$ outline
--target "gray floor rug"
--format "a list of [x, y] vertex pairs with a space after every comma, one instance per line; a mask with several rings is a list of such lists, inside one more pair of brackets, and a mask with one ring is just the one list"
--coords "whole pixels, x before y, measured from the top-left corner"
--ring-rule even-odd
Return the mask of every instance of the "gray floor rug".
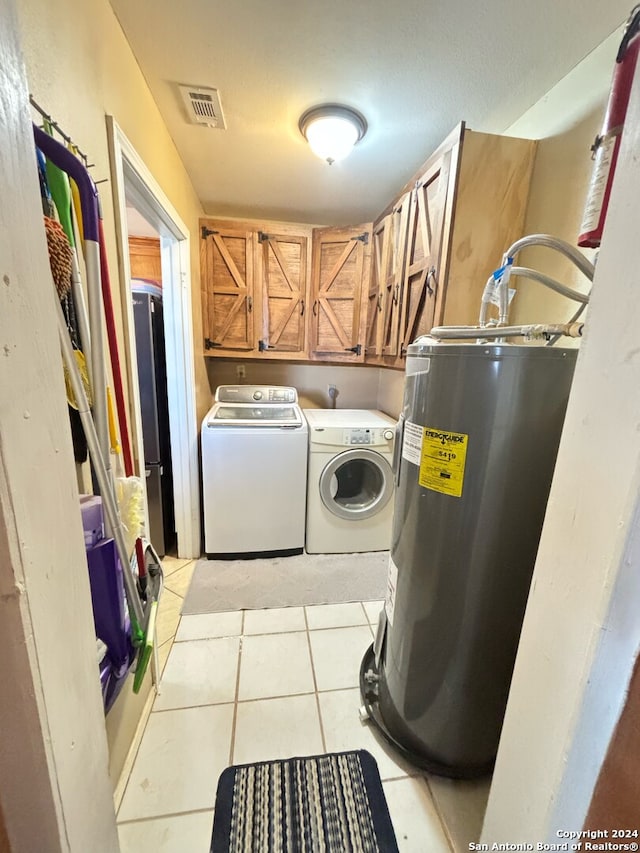
[[334, 555], [301, 555], [268, 559], [240, 560], [229, 561], [204, 559], [197, 562], [189, 590], [185, 599], [182, 611], [184, 615], [234, 610], [379, 600], [385, 597], [387, 571], [389, 554], [385, 551]]

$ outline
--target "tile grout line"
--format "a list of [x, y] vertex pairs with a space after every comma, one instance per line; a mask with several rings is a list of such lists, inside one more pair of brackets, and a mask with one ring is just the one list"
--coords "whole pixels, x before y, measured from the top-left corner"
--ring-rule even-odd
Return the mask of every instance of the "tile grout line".
[[452, 852], [455, 853], [455, 845], [436, 798], [433, 793], [428, 775], [425, 774], [420, 776], [423, 778], [432, 804], [440, 824], [444, 836]]
[[358, 687], [346, 687], [320, 691], [308, 690], [298, 693], [293, 693], [254, 697], [240, 700], [230, 699], [191, 705], [183, 705], [169, 708], [165, 708], [154, 710], [150, 713], [157, 714], [166, 713], [172, 711], [176, 711], [210, 707], [218, 707], [226, 705], [245, 705], [258, 702], [262, 702], [274, 700], [293, 699], [304, 696], [312, 696], [316, 693], [330, 693], [339, 692], [345, 690], [354, 690]]
[[172, 576], [175, 572], [179, 571], [184, 568], [192, 562], [191, 560], [187, 560], [181, 565], [177, 566], [173, 568], [167, 573], [164, 566], [162, 559], [161, 562], [163, 565], [163, 577], [168, 578]]
[[326, 739], [320, 706], [318, 688], [312, 649], [310, 636], [310, 632], [307, 614], [306, 607], [303, 607], [303, 611], [306, 628], [306, 634], [314, 688], [314, 695], [320, 730], [322, 749], [325, 754], [327, 752]]
[[188, 815], [210, 813], [208, 812], [213, 812], [213, 806], [207, 808], [183, 811], [177, 812], [165, 813], [127, 820], [118, 822], [118, 826], [124, 826], [149, 822], [151, 821]]
[[242, 611], [238, 652], [237, 670], [234, 702], [229, 754], [229, 766], [233, 766], [233, 758], [235, 750], [235, 746], [237, 719], [239, 696], [239, 689], [241, 668], [245, 617], [245, 610]]

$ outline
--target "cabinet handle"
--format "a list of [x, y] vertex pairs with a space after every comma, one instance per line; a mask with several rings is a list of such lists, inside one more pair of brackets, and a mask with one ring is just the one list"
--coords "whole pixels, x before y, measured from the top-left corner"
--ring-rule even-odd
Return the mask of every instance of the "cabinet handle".
[[382, 294], [380, 293], [378, 294], [377, 305], [377, 309], [380, 313], [382, 310]]
[[247, 308], [248, 312], [251, 312], [252, 310], [253, 301], [251, 296], [248, 296], [247, 299]]
[[305, 311], [305, 300], [303, 299], [302, 298], [301, 303], [300, 316], [303, 316]]
[[392, 299], [394, 305], [398, 305], [399, 286], [397, 283], [394, 288], [394, 291]]
[[[435, 288], [437, 284], [435, 277], [436, 272], [435, 267], [431, 267], [427, 275], [425, 283], [427, 291], [428, 291], [429, 295], [433, 295], [435, 291]], [[433, 279], [434, 287], [432, 288], [429, 283], [429, 279]]]
[[316, 300], [315, 299], [313, 305], [312, 310], [313, 316], [317, 316], [317, 309], [318, 301]]

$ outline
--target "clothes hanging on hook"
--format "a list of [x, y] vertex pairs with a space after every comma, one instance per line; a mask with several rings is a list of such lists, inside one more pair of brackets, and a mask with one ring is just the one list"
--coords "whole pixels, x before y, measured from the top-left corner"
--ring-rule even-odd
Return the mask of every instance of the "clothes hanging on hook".
[[[45, 227], [53, 276], [60, 300], [74, 350], [82, 353], [82, 343], [79, 330], [76, 307], [71, 291], [74, 236], [71, 214], [71, 193], [67, 176], [43, 156], [40, 150], [36, 148], [43, 209], [50, 212], [45, 214]], [[88, 458], [88, 447], [78, 411], [74, 406], [68, 405], [74, 455], [74, 459], [77, 464], [84, 464]], [[51, 181], [56, 186], [55, 196], [51, 189]], [[52, 218], [56, 212], [60, 223]], [[83, 354], [81, 362], [85, 362]]]
[[47, 181], [46, 170], [46, 158], [40, 149], [36, 148], [37, 161], [40, 192], [42, 207], [44, 216], [53, 219], [55, 215], [55, 211], [53, 202]]
[[[71, 190], [68, 176], [47, 158], [46, 163], [46, 171], [49, 188], [58, 213], [59, 220], [72, 248], [76, 245], [71, 219]], [[53, 136], [53, 130], [49, 122], [45, 119], [44, 128], [48, 135]]]

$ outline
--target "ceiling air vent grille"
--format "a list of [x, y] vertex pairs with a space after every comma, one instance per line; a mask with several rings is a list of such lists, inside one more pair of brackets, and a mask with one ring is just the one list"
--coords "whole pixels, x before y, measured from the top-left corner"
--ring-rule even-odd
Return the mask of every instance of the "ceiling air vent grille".
[[188, 117], [191, 123], [222, 129], [226, 129], [226, 127], [219, 95], [217, 89], [187, 86], [179, 86], [180, 91], [186, 108]]

